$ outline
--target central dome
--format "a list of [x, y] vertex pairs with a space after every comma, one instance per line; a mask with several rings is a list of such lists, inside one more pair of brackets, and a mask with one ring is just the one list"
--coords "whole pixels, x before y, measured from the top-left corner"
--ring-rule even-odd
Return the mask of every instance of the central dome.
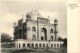
[[37, 21], [37, 17], [42, 17], [38, 10], [34, 9], [32, 10], [31, 11], [27, 13], [26, 18], [34, 21]]

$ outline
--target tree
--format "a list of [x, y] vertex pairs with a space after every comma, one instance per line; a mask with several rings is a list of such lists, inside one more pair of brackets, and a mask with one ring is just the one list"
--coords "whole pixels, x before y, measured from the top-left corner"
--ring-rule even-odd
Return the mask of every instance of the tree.
[[58, 41], [63, 41], [64, 42], [63, 47], [67, 47], [67, 38], [64, 38], [64, 39], [60, 37], [59, 36]]
[[64, 40], [60, 37], [58, 37], [58, 41], [62, 41]]
[[11, 41], [12, 37], [8, 34], [6, 33], [2, 33], [1, 36], [1, 42], [7, 42]]
[[67, 47], [67, 38], [65, 38], [64, 40], [63, 38], [64, 46], [65, 47]]

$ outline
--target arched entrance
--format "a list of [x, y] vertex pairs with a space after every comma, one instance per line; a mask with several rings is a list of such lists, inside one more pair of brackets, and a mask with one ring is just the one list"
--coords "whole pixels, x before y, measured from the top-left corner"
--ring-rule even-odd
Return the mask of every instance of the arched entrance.
[[38, 46], [37, 42], [35, 46], [38, 47]]
[[[42, 28], [43, 36], [44, 34], [44, 39], [47, 40], [47, 29], [46, 28]], [[42, 40], [42, 37], [41, 38]]]
[[32, 40], [36, 40], [36, 35], [33, 35], [32, 38]]
[[51, 35], [50, 40], [53, 40], [53, 36], [52, 37]]
[[41, 40], [43, 40], [43, 36], [42, 35]]
[[34, 44], [32, 42], [31, 47], [34, 47]]
[[25, 43], [23, 43], [23, 47], [25, 47]]
[[27, 47], [30, 47], [30, 44], [28, 42]]

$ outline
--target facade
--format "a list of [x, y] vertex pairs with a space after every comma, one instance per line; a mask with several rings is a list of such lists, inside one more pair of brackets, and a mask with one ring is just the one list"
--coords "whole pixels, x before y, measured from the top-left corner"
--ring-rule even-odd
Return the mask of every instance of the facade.
[[30, 47], [60, 47], [64, 44], [62, 43], [64, 42], [58, 41], [58, 31], [57, 27], [58, 23], [57, 19], [53, 20], [55, 22], [52, 24], [50, 24], [50, 20], [48, 18], [44, 18], [40, 15], [39, 11], [38, 11], [34, 9], [33, 10], [27, 13], [26, 15], [26, 19], [25, 20], [27, 21], [23, 22], [23, 18], [18, 21], [18, 25], [17, 26], [15, 22], [14, 27], [14, 35], [15, 45], [17, 48]]

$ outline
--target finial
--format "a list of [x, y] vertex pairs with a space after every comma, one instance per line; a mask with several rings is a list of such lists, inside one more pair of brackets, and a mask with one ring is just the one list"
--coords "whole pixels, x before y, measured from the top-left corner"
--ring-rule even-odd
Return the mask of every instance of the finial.
[[35, 5], [34, 8], [35, 10]]
[[16, 25], [16, 22], [14, 22], [14, 25]]
[[49, 20], [49, 15], [48, 18]]
[[49, 20], [49, 15], [48, 18]]

